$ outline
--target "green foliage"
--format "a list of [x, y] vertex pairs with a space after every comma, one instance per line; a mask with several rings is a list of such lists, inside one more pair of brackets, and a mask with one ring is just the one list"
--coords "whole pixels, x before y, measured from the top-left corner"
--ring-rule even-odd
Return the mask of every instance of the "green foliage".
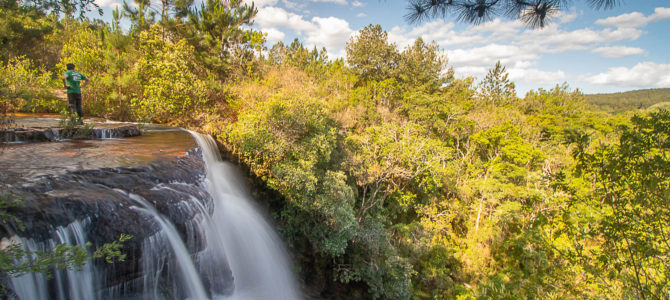
[[[668, 181], [667, 134], [669, 114], [661, 109], [634, 118], [591, 111], [583, 94], [564, 85], [529, 92], [523, 99], [517, 97], [506, 70], [499, 62], [477, 86], [472, 78], [455, 79], [437, 45], [419, 39], [400, 52], [380, 26], [369, 25], [347, 43], [346, 60], [329, 61], [325, 50], [307, 49], [296, 39], [289, 45], [277, 43], [262, 57], [265, 34], [249, 29], [257, 9], [240, 1], [204, 1], [196, 10], [191, 0], [163, 1], [159, 8], [144, 0], [136, 7], [114, 12], [112, 24], [46, 19], [42, 13], [7, 2], [0, 7], [8, 19], [0, 22], [16, 23], [16, 39], [10, 39], [0, 77], [4, 114], [15, 110], [60, 111], [66, 105], [52, 96], [51, 83], [70, 61], [93, 81], [84, 91], [84, 108], [90, 114], [129, 120], [148, 120], [188, 126], [214, 134], [241, 164], [249, 168], [260, 184], [276, 192], [267, 203], [304, 272], [335, 297], [391, 299], [588, 298], [667, 298], [667, 215]], [[35, 43], [62, 55], [59, 64], [35, 67], [34, 60], [16, 57], [17, 45]], [[86, 252], [64, 246], [55, 255], [12, 252], [15, 257], [42, 257], [45, 263], [73, 267]], [[122, 256], [120, 242], [101, 247], [98, 258]], [[126, 34], [119, 28], [122, 16], [131, 18], [131, 31]], [[0, 214], [3, 221], [11, 221], [12, 215]], [[30, 270], [31, 264], [13, 270]], [[0, 202], [1, 212], [9, 202]], [[26, 32], [31, 25], [40, 30]]]
[[506, 67], [501, 65], [500, 61], [498, 61], [492, 70], [491, 68], [480, 84], [480, 96], [483, 100], [488, 101], [494, 104], [505, 104], [513, 101], [516, 96], [515, 85], [508, 78], [509, 75], [506, 71]]
[[360, 189], [360, 199], [357, 216], [359, 221], [372, 209], [379, 209], [390, 197], [395, 202], [385, 204], [401, 211], [397, 213], [393, 210], [386, 212], [391, 215], [406, 211], [413, 212], [422, 201], [429, 200], [431, 196], [435, 196], [443, 183], [445, 174], [444, 164], [452, 157], [451, 151], [441, 142], [437, 140], [426, 138], [423, 128], [410, 123], [400, 124], [386, 123], [379, 126], [369, 127], [363, 134], [351, 134], [347, 140], [347, 169]]
[[366, 81], [371, 80], [376, 81], [380, 81], [394, 76], [399, 63], [400, 57], [395, 45], [388, 42], [388, 34], [382, 30], [381, 25], [368, 25], [359, 31], [359, 34], [347, 42], [346, 49], [347, 61], [354, 71], [356, 71], [362, 81]]
[[327, 116], [322, 103], [314, 99], [299, 95], [290, 98], [278, 93], [257, 106], [241, 112], [236, 123], [231, 126], [225, 138], [233, 149], [254, 172], [266, 180], [271, 187], [278, 190], [297, 207], [321, 221], [310, 228], [305, 228], [312, 242], [318, 245], [320, 250], [335, 256], [342, 255], [358, 225], [355, 221], [353, 210], [353, 193], [346, 182], [346, 176], [330, 166], [335, 163], [333, 155], [338, 143], [337, 130], [332, 121]]
[[0, 65], [0, 99], [9, 111], [15, 110], [36, 112], [59, 111], [64, 108], [64, 104], [56, 98], [52, 91], [53, 81], [51, 80], [52, 74], [49, 72], [34, 66], [30, 60], [22, 57], [17, 57], [9, 60], [6, 64]]
[[[91, 258], [104, 258], [106, 262], [111, 263], [125, 260], [126, 254], [122, 253], [123, 242], [130, 240], [133, 236], [122, 234], [117, 241], [104, 244], [90, 254], [88, 250], [83, 247], [76, 245], [58, 244], [49, 251], [27, 251], [19, 243], [14, 240], [9, 240], [6, 245], [3, 240], [3, 247], [0, 251], [0, 273], [5, 274], [11, 277], [18, 277], [28, 273], [45, 273], [49, 278], [52, 270], [79, 269]], [[21, 199], [14, 195], [10, 194], [2, 194], [0, 197], [0, 221], [5, 224], [15, 223], [20, 230], [26, 227], [21, 220], [7, 211], [7, 209], [21, 206], [23, 204]], [[91, 247], [90, 243], [85, 247]]]
[[652, 89], [638, 90], [620, 93], [602, 94], [595, 94], [585, 95], [585, 101], [593, 107], [597, 109], [613, 113], [621, 113], [629, 111], [635, 111], [648, 108], [658, 103], [670, 101], [670, 88], [661, 89]]
[[405, 49], [401, 54], [398, 69], [398, 76], [400, 81], [411, 90], [422, 90], [428, 93], [432, 93], [436, 91], [453, 76], [453, 70], [450, 69], [445, 72], [447, 60], [440, 51], [436, 42], [426, 43], [421, 38], [417, 38], [413, 44]]
[[32, 60], [37, 60], [43, 57], [43, 44], [45, 40], [45, 36], [52, 32], [54, 28], [54, 22], [48, 18], [44, 12], [35, 6], [24, 6], [20, 1], [14, 0], [8, 0], [0, 2], [0, 62], [4, 63], [15, 57], [25, 56]]
[[611, 272], [625, 280], [627, 294], [643, 298], [664, 298], [670, 295], [668, 281], [670, 270], [667, 264], [667, 257], [670, 252], [669, 242], [667, 233], [670, 225], [670, 206], [667, 200], [670, 195], [670, 158], [667, 153], [670, 148], [670, 112], [663, 110], [644, 116], [633, 116], [631, 127], [624, 126], [618, 144], [598, 147], [593, 153], [579, 153], [578, 170], [586, 173], [594, 182], [593, 196], [582, 200], [596, 210], [600, 219], [593, 233], [603, 238], [602, 248], [596, 250], [593, 258], [602, 263], [603, 272]]
[[159, 26], [154, 26], [151, 30], [140, 34], [140, 44], [139, 48], [140, 56], [133, 71], [142, 85], [140, 93], [131, 100], [138, 118], [142, 120], [154, 120], [160, 122], [169, 122], [173, 116], [181, 115], [192, 116], [198, 114], [205, 105], [205, 82], [198, 74], [196, 65], [192, 58], [194, 49], [183, 40], [174, 43], [161, 39]]
[[221, 75], [230, 75], [241, 72], [243, 76], [250, 66], [254, 51], [259, 51], [265, 40], [263, 34], [248, 28], [253, 23], [252, 19], [258, 11], [253, 4], [249, 5], [241, 0], [221, 1], [207, 0], [202, 2], [200, 9], [196, 9], [190, 17], [193, 32], [186, 33], [186, 37], [195, 48], [198, 57], [208, 68]]

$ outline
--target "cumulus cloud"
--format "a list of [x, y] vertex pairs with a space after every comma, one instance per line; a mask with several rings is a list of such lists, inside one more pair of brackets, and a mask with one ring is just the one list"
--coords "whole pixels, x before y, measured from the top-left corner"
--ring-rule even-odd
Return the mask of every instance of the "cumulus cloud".
[[[463, 30], [456, 30], [455, 23], [447, 23], [441, 19], [426, 23], [416, 27], [396, 26], [389, 31], [389, 40], [396, 43], [401, 48], [410, 45], [418, 36], [428, 41], [436, 41], [446, 52], [450, 66], [453, 66], [457, 75], [481, 77], [499, 60], [506, 66], [511, 79], [539, 84], [553, 84], [568, 79], [568, 75], [561, 70], [541, 70], [536, 67], [543, 55], [562, 53], [569, 51], [592, 51], [609, 58], [643, 54], [643, 49], [632, 47], [607, 47], [610, 43], [636, 40], [645, 33], [636, 26], [620, 26], [616, 27], [567, 29], [562, 25], [573, 21], [580, 14], [573, 10], [559, 14], [555, 21], [541, 30], [529, 29], [517, 20], [506, 20], [498, 19]], [[666, 10], [657, 8], [655, 13], [647, 18], [654, 20], [665, 18]], [[621, 18], [632, 18], [626, 15]], [[638, 17], [633, 14], [632, 19]]]
[[338, 49], [343, 48], [346, 42], [354, 31], [349, 27], [349, 23], [345, 20], [334, 17], [323, 18], [315, 17], [311, 21], [316, 25], [317, 29], [312, 31], [307, 32], [307, 42], [321, 47], [325, 47], [328, 49]]
[[297, 32], [301, 32], [312, 31], [316, 29], [316, 26], [312, 23], [303, 19], [301, 15], [289, 12], [281, 8], [275, 7], [265, 7], [260, 9], [256, 17], [255, 22], [262, 28], [274, 28], [278, 26], [283, 26], [291, 29]]
[[365, 17], [367, 17], [367, 14], [363, 13], [358, 13], [356, 16], [360, 18]]
[[494, 65], [499, 59], [503, 65], [513, 67], [519, 67], [532, 65], [532, 61], [539, 59], [539, 54], [528, 52], [518, 46], [510, 45], [492, 44], [481, 47], [466, 49], [455, 49], [447, 52], [449, 63], [456, 67], [465, 66], [480, 66], [489, 68]]
[[651, 22], [659, 21], [670, 18], [670, 8], [661, 7], [657, 7], [652, 15], [646, 16], [639, 12], [634, 12], [620, 15], [597, 20], [595, 23], [599, 25], [605, 26], [620, 27], [631, 27], [635, 28], [644, 26]]
[[670, 64], [657, 64], [653, 62], [640, 62], [631, 68], [623, 67], [615, 67], [611, 68], [606, 72], [590, 76], [583, 76], [582, 79], [593, 84], [602, 85], [612, 85], [632, 87], [670, 87]]
[[510, 79], [514, 81], [517, 80], [522, 81], [526, 81], [531, 77], [534, 84], [544, 84], [551, 85], [565, 81], [566, 75], [563, 71], [559, 70], [554, 72], [548, 71], [543, 71], [538, 69], [528, 68], [510, 68], [508, 71]]
[[266, 38], [268, 43], [270, 44], [274, 44], [284, 39], [286, 35], [285, 34], [285, 33], [281, 31], [274, 28], [262, 28], [261, 31], [267, 33], [267, 37]]
[[356, 0], [352, 2], [352, 6], [355, 7], [360, 7], [365, 5], [365, 4], [357, 0]]
[[268, 42], [275, 42], [283, 39], [286, 35], [277, 28], [285, 27], [303, 36], [303, 40], [307, 47], [317, 46], [317, 48], [326, 47], [331, 57], [341, 57], [343, 54], [344, 45], [353, 32], [349, 24], [346, 20], [334, 17], [314, 17], [310, 20], [306, 20], [303, 16], [290, 12], [278, 7], [265, 7], [259, 10], [256, 19], [256, 23], [263, 31], [268, 33]]
[[617, 46], [613, 46], [611, 47], [601, 47], [593, 49], [592, 52], [597, 53], [601, 55], [606, 58], [618, 58], [628, 56], [644, 54], [645, 53], [644, 49], [639, 48], [635, 47]]

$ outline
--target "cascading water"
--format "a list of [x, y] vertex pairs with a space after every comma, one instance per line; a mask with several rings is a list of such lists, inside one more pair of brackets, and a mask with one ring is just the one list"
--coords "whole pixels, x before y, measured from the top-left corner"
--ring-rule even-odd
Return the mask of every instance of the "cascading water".
[[187, 293], [188, 298], [193, 299], [207, 299], [206, 293], [199, 276], [187, 250], [177, 231], [172, 224], [157, 212], [153, 206], [140, 196], [133, 194], [129, 194], [129, 197], [137, 202], [141, 207], [137, 209], [150, 215], [159, 222], [163, 233], [165, 234], [172, 249], [180, 270], [180, 278]]
[[[90, 261], [79, 269], [62, 270], [54, 272], [54, 284], [57, 288], [55, 295], [50, 295], [47, 278], [44, 274], [36, 273], [28, 273], [16, 278], [12, 278], [11, 282], [16, 292], [21, 299], [49, 299], [49, 297], [56, 299], [63, 299], [84, 300], [96, 298], [94, 290], [94, 285], [96, 274]], [[38, 251], [50, 251], [58, 244], [64, 244], [85, 246], [87, 239], [84, 233], [88, 220], [81, 222], [74, 222], [65, 227], [57, 227], [53, 238], [45, 242], [37, 242], [31, 239], [25, 239], [17, 237], [12, 238], [14, 241], [23, 245], [24, 250], [33, 252]]]
[[[124, 265], [112, 265], [90, 261], [80, 270], [53, 271], [51, 280], [42, 274], [29, 274], [6, 281], [8, 288], [20, 299], [159, 299], [302, 299], [293, 274], [289, 258], [281, 240], [254, 205], [233, 165], [223, 162], [211, 137], [191, 132], [201, 151], [203, 161], [187, 159], [186, 166], [199, 166], [199, 174], [191, 175], [191, 167], [184, 167], [188, 172], [177, 174], [181, 161], [163, 168], [152, 166], [145, 169], [116, 170], [103, 168], [76, 174], [71, 177], [61, 169], [62, 160], [53, 161], [59, 166], [39, 170], [56, 170], [52, 179], [45, 180], [45, 187], [54, 198], [45, 198], [48, 205], [56, 204], [54, 199], [65, 199], [60, 195], [82, 195], [73, 199], [74, 203], [57, 204], [71, 219], [62, 226], [47, 226], [50, 239], [13, 236], [11, 240], [30, 251], [52, 249], [56, 244], [63, 243], [83, 246], [92, 239], [99, 244], [95, 237], [120, 219], [122, 224], [116, 232], [136, 231], [141, 238], [136, 240], [132, 249], [138, 249], [136, 254], [130, 253], [130, 262]], [[96, 147], [78, 148], [77, 166], [88, 165], [84, 157], [98, 157]], [[62, 177], [67, 190], [60, 192], [53, 180]], [[71, 214], [71, 209], [80, 203], [86, 207], [76, 216]], [[155, 139], [148, 133], [138, 145]], [[16, 168], [15, 174], [34, 174]], [[169, 153], [163, 145], [159, 153]], [[136, 185], [128, 185], [128, 180], [137, 181]], [[202, 162], [206, 168], [206, 176], [202, 170]], [[137, 177], [125, 178], [124, 173]], [[31, 185], [40, 180], [30, 179]], [[96, 202], [97, 197], [105, 201]], [[176, 180], [171, 177], [185, 178]]]
[[223, 248], [235, 280], [235, 288], [232, 299], [300, 299], [297, 287], [283, 244], [274, 231], [252, 204], [239, 182], [235, 182], [233, 178], [238, 178], [234, 168], [230, 165], [222, 161], [215, 143], [211, 137], [192, 132], [200, 147], [207, 167], [207, 188], [214, 200], [214, 208], [208, 233], [208, 241], [219, 243], [219, 247]]

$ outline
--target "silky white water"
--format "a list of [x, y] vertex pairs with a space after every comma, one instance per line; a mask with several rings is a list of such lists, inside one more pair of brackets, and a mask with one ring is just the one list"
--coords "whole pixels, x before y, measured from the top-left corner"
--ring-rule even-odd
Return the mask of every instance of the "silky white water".
[[[52, 280], [40, 273], [31, 273], [9, 280], [8, 286], [19, 299], [26, 300], [136, 299], [149, 300], [181, 299], [198, 300], [212, 299], [241, 300], [262, 300], [266, 299], [291, 300], [303, 298], [294, 277], [291, 263], [283, 242], [254, 204], [252, 199], [234, 165], [222, 161], [215, 143], [211, 137], [190, 132], [201, 150], [207, 171], [205, 178], [195, 179], [195, 183], [173, 182], [157, 183], [147, 190], [136, 192], [143, 195], [161, 195], [163, 191], [172, 196], [172, 204], [166, 212], [164, 199], [154, 197], [151, 201], [129, 191], [116, 188], [108, 190], [130, 205], [119, 205], [119, 214], [127, 207], [156, 222], [151, 227], [157, 231], [137, 242], [139, 249], [134, 272], [127, 281], [112, 281], [120, 275], [107, 272], [115, 266], [95, 264], [91, 259], [81, 269], [54, 271]], [[54, 227], [45, 240], [38, 241], [14, 235], [10, 242], [21, 244], [28, 251], [49, 251], [61, 243], [81, 246], [85, 248], [95, 225], [90, 217], [61, 227]], [[189, 220], [179, 222], [180, 233], [172, 220], [176, 216], [191, 216]], [[161, 213], [154, 204], [161, 204]]]
[[158, 221], [163, 231], [166, 235], [173, 251], [181, 271], [181, 279], [188, 296], [191, 299], [207, 299], [207, 295], [199, 276], [187, 250], [177, 231], [172, 224], [157, 212], [153, 206], [141, 197], [132, 193], [128, 196], [142, 206], [136, 209], [149, 214]]
[[200, 147], [207, 169], [206, 183], [208, 191], [214, 200], [214, 211], [210, 220], [208, 235], [208, 243], [218, 243], [223, 248], [234, 277], [234, 292], [230, 299], [283, 299], [292, 300], [301, 298], [297, 286], [284, 245], [275, 232], [252, 203], [250, 197], [244, 188], [243, 183], [234, 180], [240, 177], [233, 166], [222, 161], [215, 143], [211, 137], [192, 132]]

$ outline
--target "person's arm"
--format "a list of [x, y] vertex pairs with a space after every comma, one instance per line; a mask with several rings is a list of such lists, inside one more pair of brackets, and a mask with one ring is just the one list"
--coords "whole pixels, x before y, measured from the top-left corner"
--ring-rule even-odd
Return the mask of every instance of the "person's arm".
[[65, 89], [68, 89], [69, 87], [67, 83], [67, 74], [64, 73], [62, 77], [62, 79], [64, 86]]
[[87, 77], [86, 77], [82, 80], [84, 80], [84, 82], [81, 86], [81, 88], [83, 88], [87, 86], [90, 82], [89, 78]]

